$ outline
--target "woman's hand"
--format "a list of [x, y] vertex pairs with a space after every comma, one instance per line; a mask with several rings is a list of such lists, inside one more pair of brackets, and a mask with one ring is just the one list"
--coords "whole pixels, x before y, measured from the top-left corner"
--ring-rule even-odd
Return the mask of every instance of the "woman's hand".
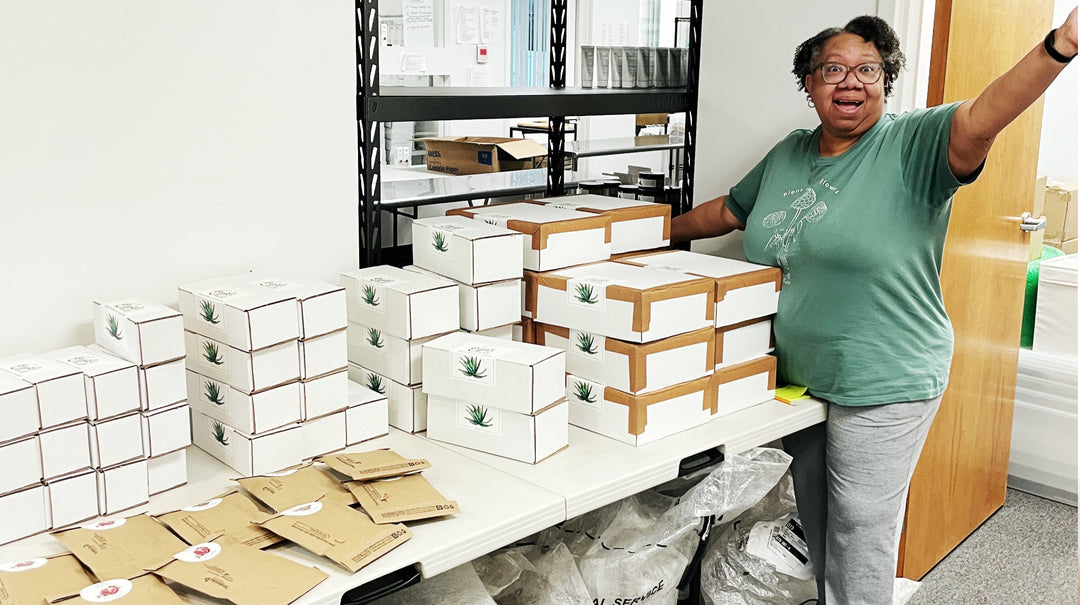
[[1069, 57], [1076, 55], [1078, 51], [1077, 22], [1077, 9], [1075, 8], [1070, 13], [1063, 24], [1057, 28], [1054, 43], [1054, 48], [1064, 56]]

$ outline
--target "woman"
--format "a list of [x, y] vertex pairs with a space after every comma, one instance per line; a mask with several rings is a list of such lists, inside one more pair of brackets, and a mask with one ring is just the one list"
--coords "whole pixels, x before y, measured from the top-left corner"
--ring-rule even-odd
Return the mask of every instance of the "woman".
[[1076, 9], [1061, 26], [973, 100], [895, 115], [884, 115], [884, 102], [905, 62], [894, 30], [879, 17], [858, 17], [842, 28], [827, 29], [802, 44], [796, 51], [793, 72], [822, 123], [814, 130], [797, 130], [786, 137], [725, 196], [708, 201], [672, 221], [672, 241], [683, 241], [745, 229], [744, 250], [749, 261], [783, 268], [783, 282], [774, 328], [781, 379], [807, 387], [814, 396], [828, 402], [828, 421], [787, 437], [799, 508], [818, 581], [819, 603], [880, 605], [891, 603], [901, 511], [914, 467], [947, 382], [952, 352], [952, 332], [940, 292], [939, 273], [953, 192], [976, 179], [996, 135], [1044, 92], [1077, 51]]

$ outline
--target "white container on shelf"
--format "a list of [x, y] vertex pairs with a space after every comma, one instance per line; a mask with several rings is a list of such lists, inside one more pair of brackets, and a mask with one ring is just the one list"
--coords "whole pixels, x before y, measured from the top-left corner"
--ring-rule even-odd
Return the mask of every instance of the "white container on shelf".
[[32, 384], [35, 388], [40, 426], [46, 428], [62, 425], [75, 420], [86, 419], [88, 415], [82, 374], [79, 370], [68, 365], [46, 359], [37, 355], [25, 354], [0, 359], [0, 372], [7, 372], [7, 375]]
[[324, 454], [344, 449], [347, 443], [347, 433], [346, 408], [330, 414], [316, 418], [308, 418], [301, 425], [301, 430], [303, 442], [303, 458], [308, 459]]
[[243, 351], [253, 351], [297, 339], [300, 333], [296, 297], [245, 283], [234, 277], [225, 277], [182, 285], [178, 289], [179, 305], [183, 318], [185, 330], [219, 341]]
[[87, 421], [81, 420], [69, 424], [42, 430], [39, 434], [43, 477], [47, 480], [92, 467], [89, 438], [88, 425]]
[[350, 380], [387, 397], [388, 415], [388, 424], [405, 432], [414, 433], [427, 430], [427, 394], [423, 392], [421, 385], [410, 386], [401, 384], [360, 365], [350, 363], [348, 374]]
[[94, 422], [88, 424], [91, 461], [92, 466], [96, 468], [109, 467], [147, 456], [144, 450], [144, 440], [142, 418], [139, 412], [135, 411], [128, 414]]
[[296, 339], [254, 351], [246, 351], [192, 332], [185, 332], [187, 355], [186, 362], [187, 368], [209, 377], [226, 383], [240, 391], [251, 393], [299, 380], [300, 374], [298, 343]]
[[346, 410], [346, 445], [351, 446], [387, 434], [389, 425], [389, 418], [388, 399], [386, 395], [377, 392], [350, 380], [349, 385], [349, 406]]
[[49, 525], [47, 515], [45, 496], [45, 488], [42, 484], [0, 496], [0, 518], [5, 521], [0, 523], [0, 545], [10, 542], [46, 531]]
[[744, 362], [764, 356], [772, 352], [774, 348], [772, 329], [772, 317], [748, 320], [737, 324], [716, 328], [715, 334], [716, 348], [715, 364], [717, 368]]
[[536, 463], [568, 447], [568, 403], [564, 400], [560, 400], [533, 414], [522, 414], [481, 404], [441, 397], [437, 395], [429, 395], [427, 436], [431, 439], [485, 452], [528, 463]]
[[292, 382], [251, 394], [236, 390], [225, 383], [187, 370], [189, 404], [198, 412], [250, 434], [260, 434], [301, 420], [303, 407], [299, 382]]
[[171, 452], [185, 448], [191, 444], [191, 417], [190, 406], [186, 403], [180, 403], [170, 407], [140, 414], [143, 428], [144, 449], [146, 457], [159, 457]]
[[[457, 282], [459, 297], [459, 328], [472, 332], [481, 331], [519, 321], [522, 302], [523, 284], [519, 270], [517, 278], [474, 285]], [[433, 275], [429, 270], [413, 265], [405, 266], [406, 270]], [[453, 217], [470, 222], [476, 222], [460, 217]]]
[[300, 362], [300, 379], [305, 380], [338, 371], [345, 371], [348, 361], [348, 348], [346, 330], [343, 328], [337, 331], [304, 340], [299, 340]]
[[34, 385], [13, 376], [0, 372], [0, 409], [4, 409], [4, 422], [0, 422], [0, 442], [6, 441], [33, 434], [40, 428], [40, 420], [38, 411], [37, 394]]
[[421, 360], [422, 346], [439, 336], [434, 336], [412, 339], [404, 339], [381, 330], [375, 327], [350, 321], [348, 331], [348, 361], [369, 368], [402, 384], [415, 385], [422, 381], [423, 371]]
[[714, 382], [717, 388], [717, 408], [713, 411], [714, 419], [723, 423], [723, 416], [745, 409], [774, 398], [777, 373], [777, 359], [770, 354], [755, 359], [732, 365], [718, 368], [714, 371]]
[[1072, 254], [1042, 261], [1039, 266], [1039, 280], [1032, 348], [1035, 352], [1077, 357], [1077, 339], [1078, 327], [1077, 307], [1078, 303], [1077, 286], [1078, 254]]
[[187, 397], [185, 379], [185, 357], [149, 367], [139, 367], [140, 397], [143, 411], [151, 411], [170, 406], [185, 400]]
[[417, 266], [466, 285], [474, 285], [511, 279], [520, 278], [523, 267], [523, 235], [515, 231], [477, 221], [461, 216], [443, 216], [413, 220], [412, 224], [413, 260]]
[[106, 353], [101, 353], [84, 346], [74, 346], [42, 354], [45, 358], [65, 364], [77, 369], [83, 374], [86, 401], [90, 421], [95, 421], [136, 411], [141, 407], [139, 391], [138, 370], [136, 364]]
[[145, 504], [149, 501], [149, 492], [147, 462], [146, 458], [111, 467], [97, 470], [98, 507], [100, 515], [110, 515], [122, 510]]
[[46, 483], [45, 488], [46, 505], [50, 529], [58, 529], [89, 520], [99, 515], [97, 473], [93, 470], [86, 470], [77, 473], [57, 478]]
[[37, 436], [32, 435], [24, 438], [0, 444], [0, 469], [4, 469], [0, 476], [0, 493], [5, 493], [27, 487], [41, 482], [44, 476], [42, 469], [40, 444]]
[[671, 206], [659, 203], [610, 197], [591, 194], [553, 197], [540, 200], [544, 204], [555, 207], [607, 215], [611, 217], [611, 253], [616, 254], [667, 247], [670, 243]]
[[181, 449], [156, 457], [147, 460], [148, 484], [150, 496], [187, 484], [187, 449]]
[[302, 420], [307, 420], [343, 410], [349, 405], [349, 392], [347, 368], [332, 373], [300, 383]]
[[300, 424], [293, 424], [258, 435], [249, 435], [198, 412], [192, 412], [192, 435], [194, 444], [200, 448], [232, 468], [247, 476], [272, 472], [300, 463], [303, 459], [303, 441]]
[[183, 318], [179, 312], [167, 306], [146, 301], [138, 297], [102, 302], [94, 301], [94, 320], [95, 342], [113, 354], [141, 366], [149, 366], [184, 356], [183, 329]]
[[340, 278], [347, 291], [348, 321], [365, 325], [401, 339], [419, 339], [458, 329], [458, 294], [456, 284], [449, 279], [424, 275], [388, 265], [381, 265], [343, 272]]
[[280, 295], [293, 297], [296, 301], [299, 326], [299, 339], [309, 339], [344, 329], [346, 325], [346, 293], [342, 286], [279, 272], [257, 272], [238, 276], [235, 278], [242, 283]]

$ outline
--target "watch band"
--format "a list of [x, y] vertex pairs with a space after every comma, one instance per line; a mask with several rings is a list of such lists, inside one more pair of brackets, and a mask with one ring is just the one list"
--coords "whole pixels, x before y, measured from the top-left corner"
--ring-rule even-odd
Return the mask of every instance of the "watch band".
[[1057, 51], [1054, 46], [1054, 36], [1056, 32], [1056, 28], [1049, 32], [1044, 40], [1043, 46], [1051, 58], [1060, 63], [1066, 64], [1072, 61], [1077, 55], [1070, 56], [1066, 56]]

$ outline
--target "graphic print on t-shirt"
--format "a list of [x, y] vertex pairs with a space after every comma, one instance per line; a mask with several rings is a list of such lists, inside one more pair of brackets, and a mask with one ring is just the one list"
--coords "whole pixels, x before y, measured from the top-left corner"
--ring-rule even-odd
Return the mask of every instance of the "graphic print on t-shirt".
[[803, 189], [797, 189], [784, 193], [785, 197], [789, 195], [797, 195], [791, 206], [792, 211], [782, 210], [773, 212], [765, 216], [762, 221], [762, 226], [767, 229], [772, 229], [773, 233], [766, 245], [765, 250], [776, 247], [777, 261], [783, 273], [783, 283], [787, 284], [790, 280], [788, 261], [789, 254], [796, 250], [803, 224], [807, 222], [818, 222], [829, 210], [824, 200], [819, 201], [815, 190], [811, 186]]

